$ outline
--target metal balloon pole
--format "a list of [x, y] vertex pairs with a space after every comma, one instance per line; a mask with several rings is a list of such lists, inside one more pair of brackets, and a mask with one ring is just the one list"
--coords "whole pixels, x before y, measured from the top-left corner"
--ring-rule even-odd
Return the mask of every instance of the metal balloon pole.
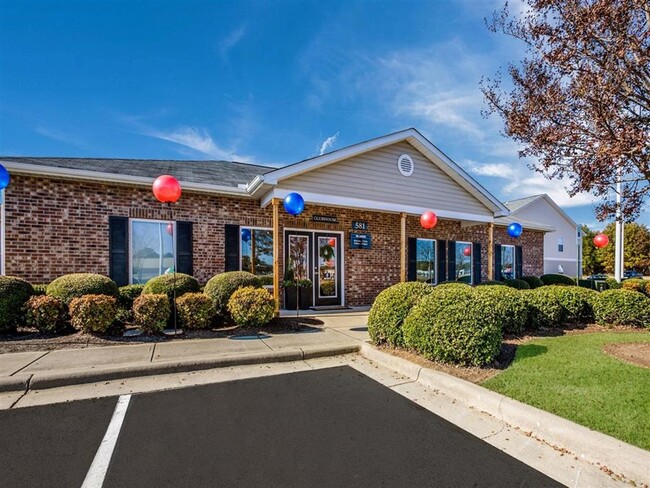
[[5, 191], [9, 184], [11, 179], [9, 172], [4, 166], [0, 164], [0, 275], [5, 275], [6, 272], [5, 267], [5, 258], [6, 254], [5, 245], [6, 221]]

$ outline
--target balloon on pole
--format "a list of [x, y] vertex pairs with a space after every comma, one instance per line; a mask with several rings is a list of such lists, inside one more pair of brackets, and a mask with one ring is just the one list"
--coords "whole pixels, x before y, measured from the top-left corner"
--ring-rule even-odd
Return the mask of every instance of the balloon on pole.
[[283, 204], [285, 211], [291, 215], [296, 216], [303, 212], [305, 205], [303, 197], [298, 193], [292, 192], [287, 195], [283, 200]]
[[251, 230], [247, 228], [242, 228], [241, 231], [241, 235], [242, 241], [246, 242], [250, 241], [251, 237]]
[[2, 165], [0, 163], [0, 191], [5, 190], [3, 189], [7, 188], [10, 183], [11, 178], [9, 173], [7, 169]]
[[431, 229], [435, 227], [437, 223], [437, 218], [436, 214], [432, 211], [425, 211], [420, 217], [420, 225], [425, 229]]
[[178, 201], [181, 195], [181, 186], [177, 179], [169, 175], [161, 175], [154, 181], [152, 189], [155, 197], [162, 203], [174, 203]]
[[523, 231], [523, 228], [521, 224], [516, 222], [512, 222], [508, 227], [508, 234], [512, 237], [516, 238], [520, 237]]
[[467, 257], [469, 257], [471, 254], [471, 248], [470, 246], [466, 246], [463, 251], [463, 255]]
[[609, 239], [607, 235], [600, 233], [595, 236], [593, 240], [594, 245], [598, 248], [602, 248], [606, 247], [609, 243]]

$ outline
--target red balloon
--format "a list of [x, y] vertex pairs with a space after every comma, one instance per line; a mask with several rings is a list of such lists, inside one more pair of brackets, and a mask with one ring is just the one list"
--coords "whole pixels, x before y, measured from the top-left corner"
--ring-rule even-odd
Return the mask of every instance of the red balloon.
[[166, 227], [166, 232], [171, 236], [173, 236], [174, 227], [172, 223], [169, 223]]
[[597, 248], [603, 248], [608, 245], [609, 241], [609, 239], [607, 235], [601, 233], [601, 234], [596, 235], [593, 240], [594, 244]]
[[420, 222], [421, 226], [425, 229], [431, 229], [435, 227], [437, 223], [437, 217], [435, 213], [431, 211], [425, 211], [420, 218]]
[[470, 246], [466, 246], [463, 251], [464, 256], [465, 256], [469, 257], [471, 254], [471, 248]]
[[181, 195], [181, 187], [177, 179], [169, 175], [161, 175], [154, 181], [152, 189], [155, 196], [161, 203], [173, 203], [177, 202]]
[[335, 247], [336, 243], [336, 239], [333, 238], [328, 241], [330, 242], [328, 242], [331, 247]]

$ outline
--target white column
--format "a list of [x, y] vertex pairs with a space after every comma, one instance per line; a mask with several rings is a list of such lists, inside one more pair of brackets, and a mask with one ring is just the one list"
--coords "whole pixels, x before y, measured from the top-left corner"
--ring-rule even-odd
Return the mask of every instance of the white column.
[[623, 221], [621, 209], [622, 192], [621, 175], [619, 170], [619, 173], [616, 188], [616, 227], [615, 250], [615, 278], [619, 284], [622, 280], [624, 270], [623, 247], [624, 236]]

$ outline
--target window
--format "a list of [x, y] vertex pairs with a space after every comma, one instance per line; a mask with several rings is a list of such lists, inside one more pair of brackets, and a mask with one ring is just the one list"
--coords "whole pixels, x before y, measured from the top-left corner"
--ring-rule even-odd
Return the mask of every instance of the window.
[[501, 245], [501, 269], [500, 271], [502, 279], [515, 279], [515, 246], [511, 245]]
[[472, 283], [472, 243], [468, 242], [455, 242], [455, 272], [454, 279], [469, 283]]
[[558, 252], [563, 252], [564, 246], [563, 238], [558, 238]]
[[175, 253], [176, 226], [175, 222], [130, 219], [130, 283], [135, 284], [143, 284], [152, 278], [174, 270], [175, 262], [174, 251]]
[[417, 239], [416, 246], [416, 280], [422, 282], [430, 284], [436, 284], [436, 241], [431, 239]]
[[271, 229], [265, 229], [245, 227], [241, 227], [241, 270], [249, 272], [259, 277], [264, 285], [273, 285], [273, 235]]

